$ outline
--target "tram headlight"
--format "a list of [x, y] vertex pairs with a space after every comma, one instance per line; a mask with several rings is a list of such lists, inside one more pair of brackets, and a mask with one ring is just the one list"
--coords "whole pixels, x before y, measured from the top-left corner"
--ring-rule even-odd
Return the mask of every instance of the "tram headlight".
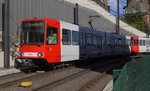
[[21, 51], [20, 56], [24, 56], [24, 53], [22, 52]]
[[37, 54], [38, 57], [42, 57], [43, 55], [43, 53], [37, 53]]

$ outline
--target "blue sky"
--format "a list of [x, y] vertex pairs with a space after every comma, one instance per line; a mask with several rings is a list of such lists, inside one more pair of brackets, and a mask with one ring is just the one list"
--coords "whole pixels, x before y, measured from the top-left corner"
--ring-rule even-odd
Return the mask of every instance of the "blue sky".
[[[117, 0], [108, 0], [108, 5], [110, 6], [111, 12], [110, 10], [111, 14], [112, 14], [116, 16], [117, 10]], [[127, 5], [127, 0], [119, 0], [120, 2], [120, 15], [124, 15], [124, 12], [123, 7]]]

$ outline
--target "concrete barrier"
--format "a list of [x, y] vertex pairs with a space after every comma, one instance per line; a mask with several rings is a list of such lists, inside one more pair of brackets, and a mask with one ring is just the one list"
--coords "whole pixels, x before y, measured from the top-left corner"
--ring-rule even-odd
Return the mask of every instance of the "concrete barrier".
[[113, 81], [112, 79], [102, 91], [113, 91]]
[[[4, 65], [4, 52], [0, 51], [0, 67], [2, 67], [3, 69]], [[14, 66], [14, 59], [13, 61], [11, 55], [10, 57], [10, 66]]]
[[[93, 1], [91, 0], [64, 0], [66, 1], [74, 4], [77, 3], [81, 6], [95, 11], [100, 14], [100, 15], [104, 17], [109, 21], [110, 21], [115, 24], [116, 22], [116, 17], [115, 17], [108, 12], [100, 6]], [[136, 29], [122, 21], [120, 21], [120, 27], [125, 30], [131, 33], [141, 37], [146, 37], [147, 36], [146, 33], [139, 31], [141, 30]]]

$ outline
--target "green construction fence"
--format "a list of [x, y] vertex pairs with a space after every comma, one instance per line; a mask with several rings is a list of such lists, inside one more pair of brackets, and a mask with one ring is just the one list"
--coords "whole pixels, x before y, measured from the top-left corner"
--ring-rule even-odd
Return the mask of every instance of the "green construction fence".
[[150, 56], [145, 56], [145, 57], [138, 59], [131, 59], [133, 60], [126, 64], [125, 65], [122, 70], [113, 70], [113, 79], [114, 77], [113, 81], [114, 79], [113, 91], [150, 91]]

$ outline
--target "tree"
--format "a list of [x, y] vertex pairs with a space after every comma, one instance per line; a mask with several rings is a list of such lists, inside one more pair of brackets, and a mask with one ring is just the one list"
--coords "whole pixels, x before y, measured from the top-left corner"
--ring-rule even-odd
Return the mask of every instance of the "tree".
[[144, 14], [141, 12], [136, 12], [138, 13], [133, 13], [124, 15], [124, 17], [120, 20], [122, 20], [128, 24], [142, 31], [143, 32], [147, 33], [148, 29], [148, 25], [146, 23], [144, 19]]

